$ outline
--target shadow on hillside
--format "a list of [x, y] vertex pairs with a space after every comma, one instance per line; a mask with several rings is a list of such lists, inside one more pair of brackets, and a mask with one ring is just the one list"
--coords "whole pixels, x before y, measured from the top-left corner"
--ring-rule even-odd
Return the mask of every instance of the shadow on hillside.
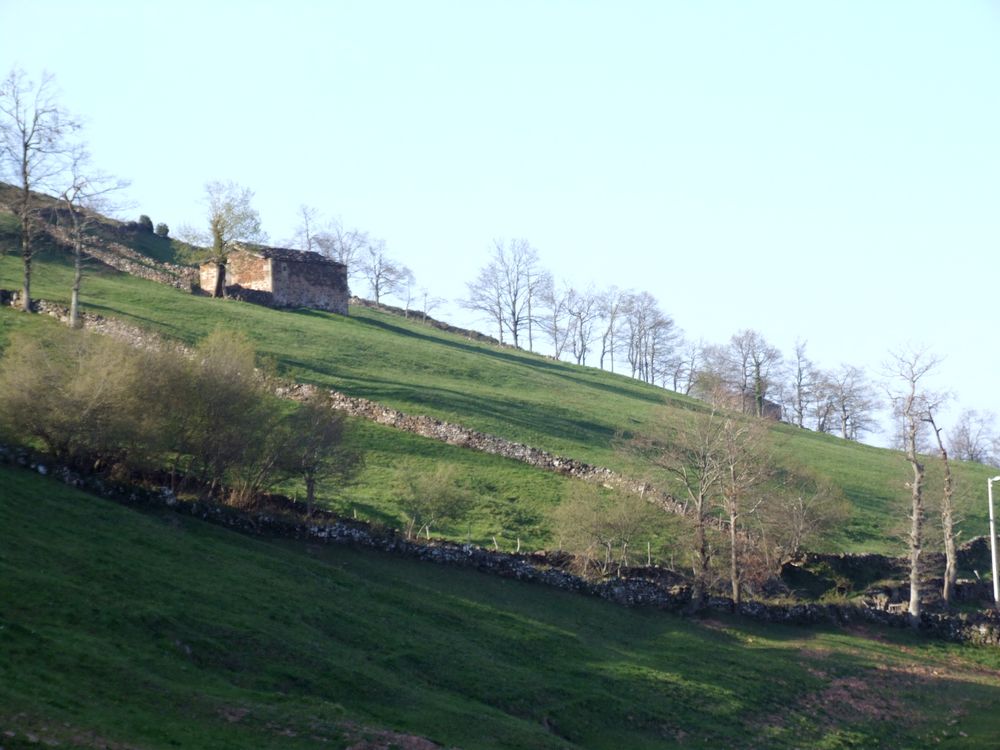
[[[667, 391], [662, 395], [645, 391], [654, 387], [635, 381], [635, 387], [627, 382], [620, 385], [602, 382], [580, 376], [578, 366], [539, 355], [503, 349], [487, 344], [465, 343], [443, 335], [431, 335], [385, 321], [364, 317], [351, 317], [352, 322], [397, 335], [419, 340], [471, 354], [482, 356], [527, 368], [546, 371], [584, 387], [591, 388], [624, 397], [663, 405]], [[299, 309], [294, 313], [314, 317], [325, 317], [325, 313], [308, 309]], [[627, 378], [625, 375], [600, 371], [601, 376]]]
[[[469, 426], [462, 415], [468, 415], [500, 425], [508, 424], [535, 434], [605, 447], [610, 446], [616, 431], [613, 426], [592, 420], [574, 418], [556, 405], [530, 404], [514, 400], [489, 400], [454, 389], [430, 386], [419, 387], [401, 386], [398, 382], [372, 378], [344, 378], [337, 388], [348, 395], [388, 404], [400, 404], [403, 411], [412, 415], [432, 413], [451, 415], [448, 419]], [[305, 370], [312, 369], [310, 364], [282, 358], [282, 364]], [[487, 426], [479, 428], [487, 432], [491, 429]]]

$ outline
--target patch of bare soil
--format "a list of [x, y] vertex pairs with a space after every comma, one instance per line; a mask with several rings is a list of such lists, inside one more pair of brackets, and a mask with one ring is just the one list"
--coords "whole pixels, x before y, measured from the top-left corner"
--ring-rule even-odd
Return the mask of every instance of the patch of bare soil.
[[384, 730], [378, 730], [362, 727], [352, 723], [346, 723], [343, 727], [350, 743], [347, 750], [440, 750], [441, 746], [425, 738]]

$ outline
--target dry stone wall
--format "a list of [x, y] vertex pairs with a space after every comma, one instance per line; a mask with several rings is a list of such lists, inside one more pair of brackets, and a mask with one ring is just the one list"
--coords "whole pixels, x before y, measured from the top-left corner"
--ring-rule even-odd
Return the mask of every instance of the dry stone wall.
[[[282, 512], [280, 507], [263, 512], [249, 513], [212, 503], [179, 501], [167, 487], [148, 489], [109, 481], [98, 476], [82, 476], [64, 467], [48, 465], [40, 456], [0, 445], [0, 463], [17, 465], [54, 478], [82, 490], [130, 506], [159, 509], [184, 514], [249, 535], [297, 539], [321, 544], [345, 544], [443, 565], [468, 568], [489, 574], [604, 599], [621, 606], [652, 608], [675, 613], [685, 612], [691, 603], [689, 586], [673, 583], [673, 576], [663, 576], [659, 569], [631, 568], [628, 576], [595, 581], [584, 579], [560, 567], [566, 557], [560, 553], [517, 554], [494, 551], [471, 545], [436, 540], [424, 542], [405, 539], [393, 530], [381, 530], [363, 522], [339, 518], [324, 511], [307, 520]], [[887, 627], [910, 628], [909, 616], [850, 604], [804, 604], [784, 605], [750, 600], [737, 606], [727, 597], [713, 597], [704, 604], [707, 611], [729, 612], [764, 622], [803, 626], [869, 623]], [[955, 615], [924, 612], [919, 619], [918, 631], [932, 638], [990, 646], [1000, 646], [1000, 615], [994, 610]]]
[[[375, 402], [331, 390], [326, 392], [332, 407], [347, 414], [435, 440], [481, 452], [500, 456], [527, 464], [540, 469], [609, 487], [636, 493], [671, 513], [683, 514], [684, 507], [670, 496], [645, 483], [628, 478], [607, 468], [593, 465], [575, 459], [559, 456], [537, 448], [424, 415], [411, 415]], [[280, 387], [277, 392], [283, 397], [300, 400], [313, 396], [318, 390], [312, 385], [295, 384]]]
[[[104, 240], [99, 244], [87, 243], [85, 250], [87, 255], [110, 267], [127, 274], [173, 287], [190, 293], [196, 287], [198, 276], [197, 269], [158, 261], [136, 251], [123, 244], [109, 240]], [[56, 225], [50, 225], [45, 228], [57, 241], [65, 245], [72, 245], [66, 228]]]

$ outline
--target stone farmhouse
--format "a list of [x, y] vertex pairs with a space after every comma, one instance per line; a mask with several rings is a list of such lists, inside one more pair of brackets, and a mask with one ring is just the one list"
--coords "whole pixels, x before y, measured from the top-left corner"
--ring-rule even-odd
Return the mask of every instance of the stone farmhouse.
[[[347, 315], [349, 294], [346, 266], [313, 252], [279, 248], [239, 245], [231, 251], [223, 268], [226, 295], [276, 307], [305, 307], [324, 310]], [[200, 266], [200, 287], [206, 291], [215, 289], [217, 281], [217, 264], [208, 261]]]

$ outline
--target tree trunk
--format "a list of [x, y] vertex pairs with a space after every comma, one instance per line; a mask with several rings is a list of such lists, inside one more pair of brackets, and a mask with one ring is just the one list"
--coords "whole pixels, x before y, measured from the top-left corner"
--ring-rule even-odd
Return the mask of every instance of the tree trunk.
[[31, 312], [30, 284], [31, 280], [31, 268], [32, 260], [30, 254], [26, 252], [23, 256], [24, 269], [23, 278], [21, 306], [24, 312]]
[[315, 495], [316, 478], [314, 474], [310, 472], [305, 475], [307, 511], [307, 517], [311, 518], [313, 514], [313, 507]]
[[216, 277], [215, 286], [212, 297], [216, 298], [220, 298], [224, 296], [225, 290], [225, 286], [226, 266], [224, 262], [216, 261]]
[[955, 530], [954, 531], [953, 480], [949, 457], [941, 435], [941, 429], [937, 426], [932, 414], [929, 414], [927, 419], [935, 433], [943, 466], [943, 492], [941, 508], [941, 518], [946, 560], [942, 593], [942, 597], [946, 606], [950, 609], [953, 603], [957, 577], [957, 560]]
[[74, 257], [74, 276], [71, 291], [70, 317], [69, 324], [71, 328], [77, 329], [82, 327], [79, 312], [79, 298], [82, 276], [82, 251], [79, 238], [75, 240]]
[[741, 589], [741, 584], [739, 572], [737, 537], [736, 524], [737, 516], [734, 514], [730, 514], [729, 523], [731, 551], [730, 558], [730, 569], [733, 605], [735, 609], [739, 606], [741, 599], [740, 593]]
[[917, 459], [915, 454], [911, 454], [910, 459], [913, 471], [913, 482], [911, 486], [911, 526], [909, 538], [910, 554], [910, 592], [909, 613], [911, 622], [915, 627], [919, 622], [921, 611], [921, 563], [923, 514], [924, 514], [922, 493], [924, 473], [924, 466]]
[[699, 507], [695, 521], [695, 539], [693, 565], [693, 579], [691, 605], [691, 609], [695, 611], [701, 608], [707, 596], [706, 584], [709, 561], [708, 545], [705, 526], [706, 520]]

